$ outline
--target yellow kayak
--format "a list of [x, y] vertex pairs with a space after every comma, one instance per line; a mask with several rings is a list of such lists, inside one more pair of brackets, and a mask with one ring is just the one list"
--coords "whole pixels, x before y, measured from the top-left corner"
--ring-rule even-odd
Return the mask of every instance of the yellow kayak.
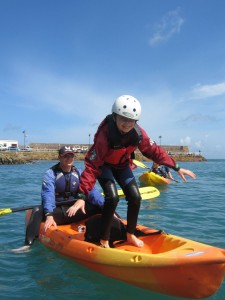
[[46, 233], [42, 233], [43, 223], [41, 226], [39, 238], [42, 243], [53, 250], [72, 259], [81, 264], [104, 275], [127, 283], [141, 288], [176, 297], [191, 298], [205, 298], [210, 296], [218, 290], [223, 281], [225, 273], [225, 250], [205, 244], [190, 240], [177, 236], [169, 234], [142, 226], [137, 227], [144, 235], [138, 237], [144, 241], [144, 248], [139, 248], [122, 241], [122, 243], [114, 242], [115, 248], [103, 248], [96, 244], [84, 241], [84, 232], [79, 232], [80, 225], [84, 226], [83, 229], [85, 232], [85, 222], [82, 221], [71, 225], [62, 225], [57, 228], [52, 227], [48, 229]]
[[157, 185], [168, 184], [170, 183], [170, 180], [167, 178], [165, 178], [153, 172], [147, 172], [149, 171], [145, 172], [141, 175], [140, 174], [139, 180], [141, 183], [149, 186], [153, 186]]

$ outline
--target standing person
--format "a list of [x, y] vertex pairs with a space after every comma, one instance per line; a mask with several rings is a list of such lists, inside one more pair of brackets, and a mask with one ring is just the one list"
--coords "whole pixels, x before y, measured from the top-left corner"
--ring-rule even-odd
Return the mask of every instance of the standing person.
[[168, 179], [174, 180], [174, 178], [173, 178], [171, 173], [168, 167], [163, 165], [160, 165], [154, 162], [153, 163], [151, 170], [151, 171], [160, 176], [166, 178], [170, 178]]
[[141, 114], [141, 106], [138, 100], [132, 96], [128, 95], [122, 95], [116, 99], [112, 107], [112, 113], [105, 118], [100, 125], [94, 137], [94, 143], [88, 152], [85, 158], [85, 169], [81, 176], [79, 190], [83, 195], [83, 199], [78, 200], [71, 209], [74, 212], [80, 209], [85, 213], [85, 203], [84, 198], [88, 196], [97, 179], [101, 186], [104, 192], [105, 198], [101, 222], [101, 235], [100, 243], [102, 247], [109, 248], [109, 243], [110, 231], [113, 219], [113, 216], [119, 200], [116, 184], [116, 181], [123, 190], [128, 204], [127, 217], [127, 241], [130, 243], [139, 247], [143, 247], [143, 241], [134, 236], [140, 207], [141, 196], [133, 173], [129, 165], [131, 160], [132, 153], [138, 148], [143, 155], [159, 164], [163, 164], [177, 171], [183, 180], [186, 181], [185, 174], [195, 179], [195, 174], [188, 170], [180, 168], [178, 164], [159, 146], [147, 136], [146, 132], [137, 124]]
[[59, 162], [48, 170], [46, 172], [43, 179], [41, 195], [42, 199], [42, 206], [38, 206], [34, 209], [27, 227], [26, 232], [25, 244], [30, 246], [38, 235], [41, 221], [45, 219], [44, 230], [45, 231], [52, 226], [57, 227], [57, 225], [68, 224], [88, 217], [97, 213], [101, 213], [104, 200], [104, 198], [98, 190], [93, 187], [90, 192], [85, 203], [85, 214], [81, 211], [76, 213], [72, 208], [76, 199], [81, 197], [78, 192], [80, 177], [82, 170], [76, 168], [73, 163], [74, 163], [75, 152], [68, 146], [64, 146], [59, 149], [59, 154], [58, 156]]

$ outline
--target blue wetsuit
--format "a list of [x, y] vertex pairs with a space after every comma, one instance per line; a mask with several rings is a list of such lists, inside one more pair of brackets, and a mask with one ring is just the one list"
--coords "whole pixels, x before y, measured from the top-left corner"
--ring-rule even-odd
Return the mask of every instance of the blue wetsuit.
[[[76, 200], [80, 198], [78, 191], [79, 181], [81, 171], [72, 166], [71, 172], [63, 172], [60, 168], [59, 163], [48, 170], [47, 170], [44, 176], [41, 194], [43, 204], [34, 208], [27, 226], [26, 230], [25, 245], [32, 245], [34, 241], [38, 236], [41, 222], [45, 220], [45, 215], [50, 214], [52, 215], [57, 225], [68, 224], [87, 218], [98, 213], [101, 213], [104, 202], [104, 198], [98, 190], [94, 187], [89, 193], [85, 202], [85, 207], [86, 215], [80, 209], [74, 216], [70, 217], [67, 215], [67, 211], [70, 206], [73, 205]], [[68, 203], [69, 200], [73, 203]]]
[[[45, 173], [42, 185], [42, 190], [41, 194], [44, 213], [52, 213], [56, 206], [56, 203], [75, 199], [79, 197], [78, 189], [79, 185], [80, 175], [83, 172], [79, 169], [72, 167], [71, 172], [63, 172], [60, 168], [58, 164], [51, 168]], [[104, 199], [100, 192], [95, 188], [93, 188], [87, 197], [86, 201], [93, 205], [102, 207], [104, 204]]]

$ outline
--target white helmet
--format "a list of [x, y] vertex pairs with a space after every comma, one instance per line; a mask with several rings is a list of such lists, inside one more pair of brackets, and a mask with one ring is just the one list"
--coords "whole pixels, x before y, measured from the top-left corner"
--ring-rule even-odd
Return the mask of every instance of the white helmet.
[[135, 121], [139, 120], [141, 113], [141, 107], [140, 103], [137, 99], [132, 96], [128, 95], [122, 95], [116, 99], [112, 107], [112, 112], [130, 119], [137, 120]]

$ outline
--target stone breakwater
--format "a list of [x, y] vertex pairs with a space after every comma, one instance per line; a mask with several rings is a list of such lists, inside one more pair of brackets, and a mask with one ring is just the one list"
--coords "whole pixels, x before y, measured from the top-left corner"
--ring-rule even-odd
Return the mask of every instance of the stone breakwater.
[[46, 152], [48, 153], [42, 152], [41, 153], [35, 152], [18, 152], [12, 153], [8, 152], [0, 153], [0, 165], [18, 164], [22, 164], [31, 163], [35, 161], [42, 160], [52, 160], [57, 159], [57, 153], [52, 152], [52, 153]]
[[[16, 152], [12, 153], [8, 152], [0, 152], [0, 165], [6, 165], [21, 164], [25, 164], [30, 163], [41, 160], [58, 160], [58, 151], [54, 151], [50, 152], [49, 151], [47, 152]], [[76, 160], [83, 160], [85, 155], [86, 154], [76, 154]]]
[[[45, 152], [38, 152], [34, 151], [36, 152], [17, 152], [13, 153], [7, 152], [0, 152], [0, 165], [25, 164], [40, 160], [57, 160], [58, 158], [58, 153], [57, 151]], [[206, 159], [202, 156], [187, 156], [189, 155], [176, 156], [176, 155], [172, 157], [176, 160], [174, 161], [193, 162], [206, 161]], [[76, 156], [75, 160], [84, 160], [86, 154], [82, 153], [77, 153]], [[148, 160], [140, 154], [136, 154], [136, 159], [142, 161], [151, 161], [149, 160]]]
[[18, 158], [4, 157], [0, 157], [0, 165], [6, 165], [21, 164], [31, 163], [34, 161], [30, 160], [26, 160]]

